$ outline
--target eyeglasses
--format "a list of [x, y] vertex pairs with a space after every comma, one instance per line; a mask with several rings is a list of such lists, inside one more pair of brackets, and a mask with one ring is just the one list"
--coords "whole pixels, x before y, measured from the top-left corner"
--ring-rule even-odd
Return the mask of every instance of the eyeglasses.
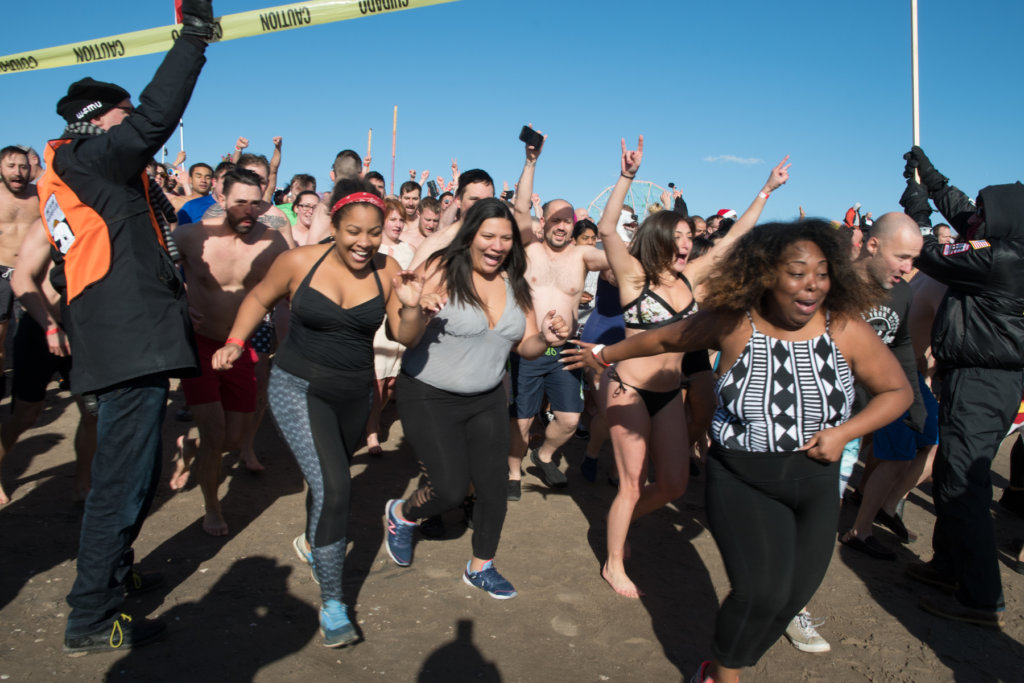
[[317, 205], [315, 204], [299, 204], [294, 207], [297, 209], [309, 210], [313, 210], [315, 209]]

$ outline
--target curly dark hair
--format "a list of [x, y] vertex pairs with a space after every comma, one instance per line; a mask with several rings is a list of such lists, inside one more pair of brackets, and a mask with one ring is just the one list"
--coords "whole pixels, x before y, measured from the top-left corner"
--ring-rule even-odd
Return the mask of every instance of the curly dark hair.
[[812, 219], [791, 223], [770, 223], [758, 226], [738, 240], [723, 258], [719, 268], [708, 279], [705, 284], [707, 294], [701, 304], [702, 308], [738, 312], [759, 308], [765, 295], [775, 286], [778, 267], [784, 251], [793, 243], [810, 240], [820, 248], [828, 263], [830, 287], [823, 304], [824, 309], [838, 316], [856, 316], [872, 308], [885, 296], [884, 291], [865, 282], [852, 268], [849, 247], [829, 223], [821, 220]]

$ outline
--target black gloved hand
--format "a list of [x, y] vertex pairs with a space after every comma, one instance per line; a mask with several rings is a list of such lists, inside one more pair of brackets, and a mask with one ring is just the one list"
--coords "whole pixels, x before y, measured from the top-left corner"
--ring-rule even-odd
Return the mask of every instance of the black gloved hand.
[[927, 416], [927, 411], [922, 401], [915, 401], [908, 410], [908, 415], [903, 420], [903, 424], [918, 433], [923, 433]]
[[932, 234], [931, 228], [930, 215], [932, 211], [925, 188], [911, 177], [907, 181], [907, 186], [899, 201], [900, 205], [904, 207], [906, 214], [913, 218], [922, 229], [922, 234]]
[[217, 26], [215, 22], [212, 7], [212, 0], [183, 0], [181, 8], [182, 14], [182, 35], [192, 35], [209, 42], [217, 36]]
[[945, 188], [949, 179], [937, 171], [930, 160], [921, 148], [915, 145], [911, 150], [903, 156], [908, 162], [905, 172], [905, 176], [909, 178], [906, 174], [912, 167], [912, 162], [916, 165], [921, 183], [927, 188], [930, 196], [934, 197], [935, 194]]

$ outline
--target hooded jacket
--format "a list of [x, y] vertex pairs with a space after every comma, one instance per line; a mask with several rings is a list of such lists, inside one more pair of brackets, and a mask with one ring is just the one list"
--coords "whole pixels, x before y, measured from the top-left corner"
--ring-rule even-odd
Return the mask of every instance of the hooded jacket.
[[988, 186], [978, 194], [984, 209], [985, 221], [972, 231], [968, 221], [976, 212], [974, 204], [956, 187], [948, 185], [933, 197], [937, 208], [959, 234], [968, 236], [968, 241], [941, 246], [931, 234], [925, 237], [924, 246], [916, 264], [926, 274], [947, 285], [949, 289], [937, 312], [932, 331], [932, 351], [941, 368], [975, 367], [1017, 370], [1024, 368], [1024, 185], [1019, 183]]
[[144, 168], [174, 131], [189, 100], [204, 60], [205, 42], [186, 35], [176, 41], [139, 99], [140, 105], [121, 123], [98, 135], [70, 134], [48, 143], [45, 153], [48, 168], [38, 184], [41, 209], [51, 242], [55, 265], [50, 278], [61, 297], [63, 324], [69, 338], [74, 360], [69, 383], [75, 393], [91, 393], [146, 375], [188, 376], [198, 374], [198, 363], [183, 282], [166, 251], [161, 231], [152, 207]]

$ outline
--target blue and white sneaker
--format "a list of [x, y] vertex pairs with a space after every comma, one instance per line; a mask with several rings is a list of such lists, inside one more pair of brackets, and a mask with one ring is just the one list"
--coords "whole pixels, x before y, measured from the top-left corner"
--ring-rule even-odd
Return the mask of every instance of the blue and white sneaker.
[[320, 581], [317, 575], [311, 551], [307, 547], [305, 534], [301, 534], [293, 540], [293, 548], [299, 558], [310, 566], [311, 574], [314, 581], [319, 585]]
[[359, 636], [354, 626], [349, 620], [345, 605], [337, 600], [327, 600], [320, 611], [320, 630], [323, 637], [323, 646], [333, 648], [339, 647], [357, 641]]
[[489, 560], [479, 572], [471, 572], [469, 562], [463, 576], [463, 581], [468, 585], [473, 586], [485, 591], [493, 598], [502, 600], [514, 598], [518, 595], [512, 584], [499, 573], [493, 566], [493, 561]]
[[409, 566], [412, 560], [413, 532], [417, 525], [399, 518], [395, 508], [404, 503], [404, 499], [391, 499], [386, 503], [385, 516], [386, 548], [390, 557], [398, 566], [405, 567]]

